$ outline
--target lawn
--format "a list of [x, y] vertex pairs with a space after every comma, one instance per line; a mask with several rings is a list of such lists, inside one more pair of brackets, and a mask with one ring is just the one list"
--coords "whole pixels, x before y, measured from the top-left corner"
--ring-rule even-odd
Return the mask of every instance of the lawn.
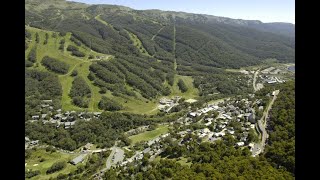
[[[193, 82], [193, 78], [191, 76], [187, 76], [175, 75], [174, 82], [173, 86], [169, 86], [171, 90], [171, 92], [170, 97], [179, 96], [181, 96], [185, 98], [186, 99], [191, 99], [189, 98], [196, 99], [198, 96], [199, 98], [199, 93], [198, 89], [194, 87]], [[188, 88], [188, 90], [184, 93], [181, 92], [177, 84], [180, 78], [181, 79], [182, 79]], [[167, 84], [167, 82], [164, 83]]]
[[131, 136], [128, 138], [132, 140], [132, 144], [134, 144], [138, 142], [144, 141], [148, 141], [153, 139], [159, 136], [168, 132], [168, 126], [164, 125], [160, 126], [156, 129], [151, 131], [147, 131], [136, 135]]
[[[58, 174], [63, 173], [61, 174], [66, 174], [74, 170], [76, 170], [76, 166], [72, 165], [69, 163], [67, 163], [67, 166], [63, 169], [52, 174], [47, 175], [45, 171], [55, 163], [61, 161], [65, 161], [67, 162], [72, 159], [79, 155], [80, 154], [70, 154], [58, 152], [58, 151], [53, 153], [47, 152], [43, 149], [37, 149], [36, 151], [32, 152], [31, 157], [27, 159], [26, 160], [27, 165], [26, 165], [25, 169], [35, 170], [39, 170], [40, 171], [40, 175], [38, 175], [30, 179], [38, 180], [43, 179], [48, 179], [51, 177], [55, 178]], [[42, 158], [46, 159], [42, 162], [40, 162], [40, 158], [41, 160]], [[34, 164], [38, 164], [37, 166], [33, 166]]]

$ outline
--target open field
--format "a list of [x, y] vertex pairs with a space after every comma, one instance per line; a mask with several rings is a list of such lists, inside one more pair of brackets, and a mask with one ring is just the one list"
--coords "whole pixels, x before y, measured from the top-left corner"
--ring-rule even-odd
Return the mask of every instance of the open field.
[[[199, 93], [198, 89], [193, 86], [193, 78], [191, 76], [187, 76], [175, 75], [174, 83], [173, 86], [169, 86], [171, 90], [171, 92], [170, 97], [179, 96], [184, 97], [186, 99], [195, 99], [200, 96], [197, 94]], [[182, 79], [188, 88], [188, 90], [184, 93], [181, 92], [177, 84], [180, 78], [181, 79]], [[166, 82], [165, 82], [166, 84], [168, 83]]]
[[152, 131], [148, 131], [135, 135], [129, 137], [129, 139], [133, 140], [132, 141], [132, 144], [134, 144], [141, 141], [148, 141], [157, 137], [161, 135], [162, 134], [166, 134], [164, 133], [168, 132], [168, 126], [164, 125], [160, 126], [156, 129]]
[[[30, 179], [38, 180], [47, 179], [51, 177], [55, 178], [58, 174], [63, 173], [61, 174], [66, 174], [72, 171], [76, 170], [76, 166], [72, 165], [69, 163], [67, 163], [67, 166], [63, 169], [52, 174], [46, 175], [46, 170], [54, 164], [54, 163], [62, 161], [66, 161], [67, 162], [72, 159], [79, 155], [80, 154], [72, 154], [62, 153], [57, 151], [52, 153], [48, 152], [47, 153], [45, 149], [37, 149], [36, 151], [32, 152], [31, 157], [25, 160], [27, 164], [25, 168], [27, 170], [29, 169], [34, 171], [35, 170], [39, 170], [40, 174]], [[44, 162], [40, 162], [41, 159], [44, 159]], [[37, 167], [33, 165], [38, 164]]]

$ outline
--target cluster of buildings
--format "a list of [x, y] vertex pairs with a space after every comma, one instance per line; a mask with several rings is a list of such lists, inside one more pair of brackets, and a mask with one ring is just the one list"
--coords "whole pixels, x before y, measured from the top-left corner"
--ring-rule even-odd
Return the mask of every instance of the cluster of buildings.
[[[193, 119], [198, 116], [204, 115], [200, 122], [207, 127], [193, 131], [189, 129], [177, 133], [183, 138], [186, 134], [194, 134], [203, 139], [213, 142], [219, 139], [228, 134], [232, 135], [232, 136], [238, 140], [235, 146], [243, 146], [248, 143], [248, 137], [250, 129], [256, 128], [256, 114], [253, 104], [257, 104], [259, 111], [263, 111], [263, 106], [258, 106], [261, 104], [261, 100], [250, 101], [247, 99], [240, 100], [230, 100], [225, 102], [218, 105], [207, 105], [207, 107], [198, 110], [194, 112], [189, 112], [187, 116], [183, 119], [179, 119], [179, 123], [186, 125], [191, 125], [189, 124], [194, 123]], [[237, 130], [232, 126], [231, 122], [238, 122], [241, 126], [241, 128]], [[215, 114], [219, 114], [217, 116], [209, 115], [209, 111], [215, 111]], [[182, 140], [179, 144], [183, 144]]]
[[175, 96], [175, 97], [170, 99], [166, 98], [161, 98], [159, 102], [161, 104], [158, 107], [160, 111], [168, 113], [174, 106], [179, 105], [178, 101], [182, 98], [179, 96]]
[[[41, 108], [39, 113], [35, 115], [31, 116], [32, 120], [28, 120], [31, 122], [35, 122], [40, 121], [44, 124], [48, 123], [55, 124], [57, 128], [61, 126], [62, 126], [66, 129], [72, 128], [75, 124], [77, 120], [80, 120], [89, 121], [94, 118], [99, 118], [101, 113], [102, 112], [81, 112], [79, 113], [75, 111], [70, 111], [62, 112], [62, 110], [61, 109], [55, 110], [54, 109], [52, 105], [52, 100], [42, 100]], [[47, 113], [41, 114], [41, 113], [45, 108], [46, 112]]]
[[25, 137], [25, 149], [31, 148], [37, 146], [39, 144], [39, 140], [30, 140], [29, 137]]
[[279, 83], [284, 83], [285, 81], [278, 77], [265, 75], [260, 75], [259, 77], [261, 78], [263, 82], [270, 84]]
[[166, 133], [154, 139], [150, 140], [147, 142], [145, 143], [149, 146], [142, 151], [140, 151], [136, 152], [136, 154], [129, 158], [128, 158], [120, 164], [120, 166], [124, 166], [128, 164], [128, 163], [132, 163], [132, 162], [141, 160], [143, 158], [144, 154], [149, 153], [151, 157], [149, 158], [152, 159], [153, 159], [158, 155], [163, 152], [163, 146], [159, 144], [160, 141], [166, 137], [169, 136], [169, 133]]

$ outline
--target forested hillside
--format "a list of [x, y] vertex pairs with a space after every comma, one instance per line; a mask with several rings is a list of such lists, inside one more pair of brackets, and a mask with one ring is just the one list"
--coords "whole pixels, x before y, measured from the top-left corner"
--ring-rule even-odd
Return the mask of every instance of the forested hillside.
[[[26, 24], [40, 28], [66, 32], [71, 32], [81, 41], [96, 51], [107, 54], [141, 55], [138, 50], [134, 45], [128, 33], [132, 33], [138, 37], [148, 54], [158, 59], [165, 60], [173, 62], [174, 54], [179, 65], [201, 64], [216, 67], [231, 67], [235, 68], [259, 63], [266, 58], [275, 58], [282, 62], [294, 62], [294, 40], [286, 36], [282, 36], [277, 34], [258, 30], [249, 26], [240, 25], [239, 22], [213, 16], [191, 14], [187, 13], [166, 12], [160, 11], [140, 11], [119, 6], [103, 5], [93, 5], [91, 6], [83, 4], [63, 1], [46, 1], [28, 0], [26, 7]], [[34, 5], [39, 2], [41, 6]], [[251, 24], [243, 20], [243, 23]], [[67, 6], [61, 7], [64, 3]], [[174, 34], [174, 26], [176, 30]]]

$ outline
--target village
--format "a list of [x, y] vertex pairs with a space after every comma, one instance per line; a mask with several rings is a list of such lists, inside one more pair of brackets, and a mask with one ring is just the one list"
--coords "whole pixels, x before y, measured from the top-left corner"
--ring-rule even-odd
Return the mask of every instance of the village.
[[[213, 143], [218, 140], [221, 140], [224, 136], [231, 135], [236, 139], [235, 147], [241, 148], [248, 147], [252, 154], [252, 156], [257, 156], [262, 152], [260, 147], [255, 145], [259, 144], [256, 138], [254, 141], [250, 134], [258, 137], [257, 132], [261, 131], [258, 122], [260, 117], [256, 117], [257, 111], [263, 112], [266, 108], [261, 105], [261, 99], [250, 100], [246, 98], [238, 100], [227, 98], [224, 102], [208, 104], [204, 107], [195, 111], [190, 111], [184, 116], [168, 124], [172, 125], [177, 124], [181, 127], [177, 129], [173, 129], [173, 134], [167, 133], [161, 135], [153, 139], [148, 141], [143, 145], [144, 149], [140, 151], [136, 151], [132, 157], [121, 156], [123, 158], [115, 160], [109, 168], [123, 166], [125, 169], [128, 164], [139, 165], [141, 162], [145, 154], [149, 154], [149, 161], [152, 161], [165, 150], [166, 147], [161, 143], [167, 136], [173, 141], [177, 141], [180, 147], [182, 146], [190, 140], [183, 138], [188, 134], [192, 134], [198, 137], [204, 142], [209, 142]], [[195, 124], [200, 124], [204, 128], [193, 130], [189, 127]], [[133, 130], [138, 132], [143, 129], [148, 129], [147, 125]], [[112, 155], [112, 160], [116, 156], [117, 152]], [[272, 96], [276, 96], [276, 92], [271, 92]], [[255, 94], [250, 94], [251, 98], [253, 98]]]
[[[97, 119], [101, 116], [101, 112], [84, 112], [68, 111], [62, 112], [62, 110], [60, 109], [55, 110], [52, 104], [54, 102], [51, 100], [42, 100], [42, 102], [40, 106], [40, 111], [36, 114], [31, 116], [32, 119], [31, 119], [27, 121], [33, 123], [40, 122], [43, 124], [48, 124], [46, 123], [54, 124], [58, 129], [61, 125], [65, 129], [69, 129], [74, 127], [75, 123], [78, 121], [89, 121], [93, 119]], [[38, 145], [39, 144], [39, 140], [31, 140], [27, 137], [25, 137], [25, 149], [32, 148]]]
[[[253, 156], [257, 156], [262, 152], [261, 145], [258, 140], [262, 131], [259, 121], [266, 108], [263, 106], [262, 99], [256, 99], [254, 94], [248, 94], [247, 98], [226, 98], [222, 101], [217, 102], [207, 103], [201, 108], [195, 109], [188, 108], [185, 115], [170, 123], [162, 123], [170, 126], [171, 133], [162, 134], [153, 139], [147, 141], [143, 144], [142, 149], [138, 150], [131, 147], [117, 147], [116, 143], [113, 147], [105, 149], [90, 150], [91, 144], [89, 143], [81, 149], [80, 154], [68, 163], [75, 165], [84, 162], [88, 154], [110, 150], [112, 151], [106, 163], [106, 167], [98, 172], [93, 176], [99, 178], [107, 170], [113, 167], [120, 167], [127, 168], [129, 164], [133, 165], [137, 165], [141, 164], [143, 159], [146, 154], [150, 157], [148, 161], [152, 161], [164, 152], [167, 146], [162, 143], [167, 136], [173, 141], [177, 141], [179, 146], [183, 146], [194, 138], [184, 138], [189, 135], [195, 136], [203, 142], [207, 142], [214, 143], [218, 140], [222, 140], [225, 136], [231, 136], [236, 140], [234, 147], [239, 148], [243, 148], [247, 147], [251, 152]], [[28, 121], [32, 123], [37, 122], [54, 124], [57, 129], [61, 126], [65, 129], [69, 129], [73, 127], [77, 121], [89, 121], [93, 119], [99, 119], [101, 112], [83, 112], [55, 110], [53, 106], [52, 100], [42, 100], [40, 111], [31, 117]], [[164, 98], [160, 99], [158, 109], [163, 112], [170, 113], [171, 109], [179, 104], [181, 97], [176, 96], [171, 98]], [[144, 132], [151, 128], [148, 126], [142, 126], [137, 128], [129, 130], [126, 135], [130, 136]], [[31, 140], [25, 136], [25, 149], [36, 147], [42, 145], [38, 140]], [[133, 151], [134, 155], [130, 157], [126, 157], [124, 150]], [[263, 70], [259, 78], [268, 77], [265, 72], [268, 72]], [[276, 92], [271, 92], [268, 96], [275, 96]], [[278, 79], [274, 80], [280, 83], [285, 82]], [[171, 129], [173, 126], [178, 128]], [[68, 153], [75, 153], [73, 152], [65, 152]]]

